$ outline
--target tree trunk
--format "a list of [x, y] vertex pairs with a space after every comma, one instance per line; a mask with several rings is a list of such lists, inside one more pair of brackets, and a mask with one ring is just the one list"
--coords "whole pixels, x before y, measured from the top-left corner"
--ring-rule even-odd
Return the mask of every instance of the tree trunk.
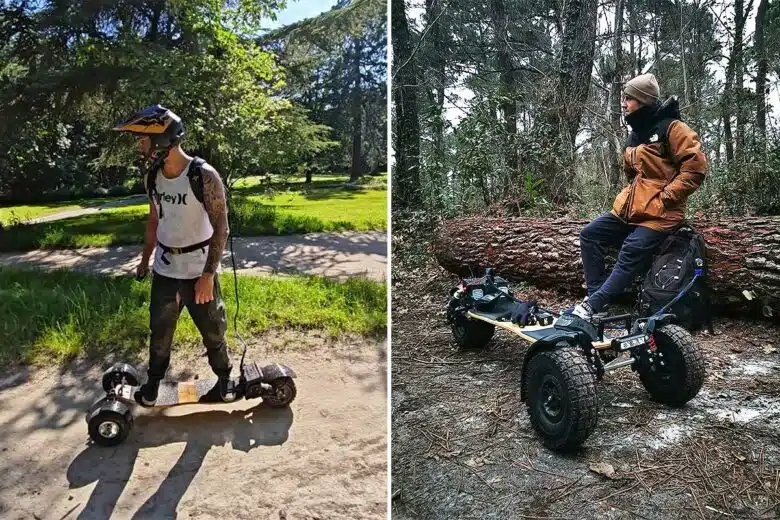
[[[541, 288], [554, 288], [568, 292], [584, 293], [584, 283], [580, 253], [579, 233], [588, 220], [511, 218], [499, 219], [465, 218], [446, 221], [438, 231], [433, 242], [433, 251], [439, 264], [448, 271], [462, 275], [479, 272], [487, 265], [496, 268], [498, 274], [516, 281], [522, 280]], [[750, 290], [763, 297], [780, 299], [780, 216], [768, 217], [745, 217], [715, 220], [693, 219], [692, 224], [703, 236], [707, 244], [710, 284], [718, 299], [741, 298], [743, 290]]]
[[352, 154], [350, 174], [350, 182], [354, 182], [358, 180], [362, 172], [361, 158], [362, 138], [362, 90], [360, 65], [362, 54], [362, 40], [359, 38], [355, 38], [353, 44], [352, 69], [353, 81], [353, 88], [351, 94], [352, 130]]
[[395, 167], [392, 174], [393, 204], [399, 208], [417, 208], [421, 203], [419, 168], [420, 138], [419, 118], [417, 108], [417, 78], [416, 65], [412, 50], [408, 25], [403, 0], [391, 0], [393, 64], [393, 93], [395, 113], [394, 123], [396, 127], [394, 137]]
[[745, 153], [745, 127], [746, 123], [745, 102], [743, 93], [745, 68], [744, 65], [743, 38], [745, 24], [752, 6], [752, 0], [748, 1], [747, 7], [743, 12], [742, 5], [744, 0], [735, 0], [736, 9], [737, 9], [735, 20], [735, 42], [733, 51], [733, 55], [735, 60], [735, 91], [737, 95], [733, 99], [736, 110], [736, 124], [735, 157], [737, 164], [742, 164]]
[[681, 54], [681, 61], [683, 77], [684, 95], [685, 106], [690, 105], [686, 60], [684, 36], [684, 29], [686, 25], [684, 22], [683, 1], [677, 0], [677, 4], [679, 8], [680, 17], [679, 22], [680, 27], [679, 36], [679, 42]]
[[561, 114], [561, 120], [569, 142], [573, 147], [579, 127], [584, 105], [588, 97], [595, 47], [595, 41], [597, 25], [597, 2], [593, 0], [571, 0], [566, 7], [564, 32], [562, 38], [562, 46], [558, 90], [558, 108]]
[[725, 81], [721, 106], [721, 112], [723, 124], [723, 132], [726, 156], [727, 169], [732, 170], [734, 161], [734, 145], [732, 137], [731, 115], [732, 101], [732, 84], [734, 72], [734, 67], [733, 60], [730, 59], [726, 70]]
[[504, 130], [507, 135], [506, 147], [504, 151], [506, 166], [510, 172], [510, 177], [514, 178], [517, 172], [518, 158], [515, 141], [515, 136], [517, 132], [516, 103], [514, 98], [516, 94], [513, 66], [508, 44], [508, 20], [504, 0], [491, 0], [491, 7], [493, 23], [497, 70], [500, 71], [498, 94], [500, 98], [500, 109], [503, 115], [503, 124]]
[[[741, 158], [743, 150], [740, 142], [742, 138], [742, 129], [744, 125], [744, 121], [741, 115], [739, 96], [735, 96], [735, 87], [738, 94], [743, 83], [742, 78], [742, 41], [745, 23], [746, 19], [743, 0], [735, 0], [734, 6], [735, 18], [735, 25], [734, 40], [726, 71], [726, 75], [723, 96], [723, 111], [724, 133], [727, 161], [731, 179], [734, 180], [734, 161]], [[732, 135], [731, 117], [734, 108], [737, 115], [736, 140], [736, 150]], [[753, 0], [749, 0], [749, 9]]]
[[755, 22], [755, 27], [754, 46], [757, 64], [756, 81], [756, 129], [757, 133], [756, 140], [756, 148], [759, 153], [764, 153], [766, 150], [766, 82], [768, 70], [768, 61], [765, 43], [765, 29], [766, 15], [769, 8], [769, 0], [761, 0], [757, 10]]
[[431, 131], [433, 135], [433, 151], [430, 172], [431, 181], [430, 204], [435, 208], [440, 207], [442, 200], [441, 194], [444, 190], [446, 182], [445, 168], [444, 133], [445, 66], [445, 64], [441, 23], [440, 19], [442, 8], [443, 0], [426, 0], [426, 15], [432, 46], [432, 51], [430, 57], [430, 67], [433, 86], [432, 91], [428, 90], [430, 98], [430, 111]]
[[564, 203], [568, 201], [575, 169], [572, 165], [577, 161], [574, 151], [575, 140], [590, 87], [595, 46], [597, 1], [593, 0], [572, 0], [566, 4], [562, 17], [564, 21], [561, 39], [561, 49], [555, 87], [548, 92], [543, 92], [539, 103], [543, 115], [539, 116], [539, 141], [545, 152], [535, 165], [534, 176], [544, 181], [540, 188], [541, 195], [554, 204]]
[[163, 9], [163, 6], [161, 2], [158, 1], [153, 3], [151, 7], [152, 12], [150, 19], [150, 27], [149, 31], [147, 35], [147, 40], [152, 42], [156, 42], [158, 38], [159, 32], [159, 24]]
[[612, 134], [611, 138], [609, 163], [610, 169], [610, 182], [612, 189], [617, 189], [622, 183], [622, 143], [624, 139], [621, 124], [621, 106], [620, 102], [622, 79], [622, 68], [623, 55], [622, 50], [623, 30], [623, 0], [616, 0], [614, 24], [614, 35], [612, 43], [613, 65], [609, 105], [610, 119]]

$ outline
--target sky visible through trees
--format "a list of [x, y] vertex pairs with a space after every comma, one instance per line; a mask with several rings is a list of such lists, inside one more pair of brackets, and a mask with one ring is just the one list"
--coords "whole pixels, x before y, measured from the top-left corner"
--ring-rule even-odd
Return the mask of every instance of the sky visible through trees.
[[780, 208], [780, 11], [777, 0], [606, 0], [569, 0], [563, 3], [546, 0], [413, 0], [392, 5], [395, 12], [405, 13], [397, 31], [404, 41], [393, 42], [393, 152], [402, 184], [394, 195], [398, 207], [423, 209], [452, 215], [486, 210], [514, 214], [542, 214], [562, 210], [588, 216], [604, 210], [622, 184], [620, 157], [628, 130], [619, 111], [622, 83], [640, 73], [651, 72], [659, 79], [662, 97], [677, 95], [684, 120], [699, 133], [710, 163], [710, 176], [691, 201], [690, 210], [730, 214], [775, 214]]

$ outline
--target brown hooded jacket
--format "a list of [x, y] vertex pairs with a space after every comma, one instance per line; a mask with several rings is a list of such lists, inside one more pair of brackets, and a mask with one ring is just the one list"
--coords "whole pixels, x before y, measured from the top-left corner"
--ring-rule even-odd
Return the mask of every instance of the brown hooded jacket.
[[663, 104], [644, 106], [625, 118], [633, 128], [623, 155], [624, 169], [630, 183], [617, 197], [613, 205], [612, 213], [630, 224], [645, 226], [658, 231], [669, 231], [676, 227], [684, 217], [688, 197], [701, 185], [706, 174], [707, 162], [698, 136], [690, 127], [680, 120], [677, 98], [671, 98]]

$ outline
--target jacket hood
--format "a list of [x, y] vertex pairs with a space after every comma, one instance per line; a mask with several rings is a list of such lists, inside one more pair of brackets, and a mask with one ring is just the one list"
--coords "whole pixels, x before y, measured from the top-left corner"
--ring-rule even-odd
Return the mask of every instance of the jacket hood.
[[672, 96], [659, 105], [655, 113], [656, 120], [669, 119], [680, 119], [680, 114], [679, 101], [677, 96]]

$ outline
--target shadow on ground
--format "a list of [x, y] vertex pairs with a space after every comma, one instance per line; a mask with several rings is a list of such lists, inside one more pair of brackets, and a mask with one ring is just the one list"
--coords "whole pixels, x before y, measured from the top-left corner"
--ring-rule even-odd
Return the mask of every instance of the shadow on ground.
[[[235, 450], [246, 452], [261, 446], [278, 446], [286, 442], [293, 417], [292, 409], [272, 409], [261, 404], [250, 409], [229, 411], [213, 410], [178, 416], [165, 416], [164, 412], [138, 416], [127, 442], [115, 448], [103, 448], [90, 443], [73, 461], [66, 472], [70, 489], [78, 488], [97, 482], [88, 502], [79, 515], [78, 519], [109, 518], [131, 477], [140, 450], [178, 442], [186, 442], [183, 452], [158, 488], [135, 513], [131, 518], [176, 518], [178, 505], [212, 447], [228, 444]], [[241, 476], [227, 473], [224, 485], [242, 485]]]

